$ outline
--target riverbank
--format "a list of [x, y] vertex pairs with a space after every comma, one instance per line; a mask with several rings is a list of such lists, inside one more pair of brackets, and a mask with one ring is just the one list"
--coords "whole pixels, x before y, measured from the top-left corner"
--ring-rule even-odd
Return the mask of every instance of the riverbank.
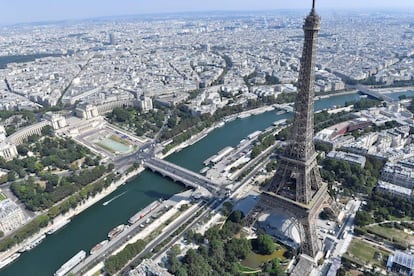
[[402, 92], [410, 91], [414, 91], [414, 86], [407, 86], [405, 87], [396, 87], [378, 88], [373, 88], [372, 90], [376, 92], [387, 94]]
[[[174, 153], [178, 152], [185, 148], [194, 144], [202, 139], [215, 129], [222, 126], [226, 123], [236, 119], [239, 117], [247, 117], [253, 115], [257, 115], [274, 110], [274, 106], [263, 106], [258, 108], [245, 111], [235, 114], [227, 116], [220, 121], [215, 123], [210, 127], [193, 136], [186, 141], [170, 149], [166, 154], [160, 154], [156, 157], [163, 159]], [[327, 99], [333, 97], [347, 95], [355, 94], [359, 91], [356, 89], [352, 89], [354, 90], [349, 90], [331, 93], [330, 94], [322, 95], [315, 96], [315, 100]], [[386, 93], [403, 92], [407, 91], [412, 90], [414, 91], [414, 86], [410, 86], [408, 87], [392, 87], [384, 88], [372, 89], [373, 91], [377, 91], [381, 93]]]
[[[160, 231], [160, 234], [165, 233], [170, 224], [167, 222], [177, 214], [179, 214], [179, 217], [186, 217], [190, 215], [197, 206], [191, 204], [191, 196], [193, 192], [189, 190], [174, 195], [170, 198], [166, 200], [161, 204], [166, 207], [168, 206], [171, 207], [169, 210], [156, 219], [155, 219], [149, 224], [145, 224], [144, 229], [133, 236], [126, 242], [116, 250], [110, 254], [110, 256], [115, 255], [119, 253], [125, 249], [125, 247], [138, 241], [139, 240], [143, 240], [151, 236], [152, 233], [155, 232]], [[85, 276], [91, 276], [95, 275], [104, 268], [104, 261], [101, 261], [95, 265], [95, 266], [85, 273]], [[187, 210], [181, 213], [180, 208], [184, 205], [191, 205]]]
[[338, 92], [333, 93], [324, 95], [317, 95], [315, 96], [315, 100], [330, 98], [330, 97], [344, 95], [354, 94], [358, 92], [357, 88], [352, 90], [350, 90]]
[[[414, 86], [404, 86], [402, 87], [393, 87], [375, 88], [371, 88], [371, 90], [380, 93], [389, 94], [403, 92], [410, 91], [414, 91]], [[336, 92], [328, 94], [322, 95], [316, 95], [315, 98], [316, 100], [329, 98], [335, 96], [345, 95], [357, 93], [359, 89], [352, 89], [354, 90], [349, 90], [340, 92]]]
[[55, 225], [58, 225], [69, 219], [70, 219], [84, 211], [99, 201], [113, 192], [127, 181], [135, 177], [145, 169], [139, 168], [135, 170], [122, 177], [118, 180], [114, 182], [95, 196], [91, 197], [84, 202], [79, 205], [74, 209], [70, 209], [67, 213], [57, 216], [49, 225], [41, 229], [39, 232], [20, 243], [16, 245], [4, 252], [0, 252], [0, 260], [4, 259], [10, 256], [15, 253], [27, 243], [31, 241], [40, 237], [48, 232], [48, 231], [53, 229]]
[[156, 157], [163, 159], [176, 152], [178, 152], [187, 147], [192, 145], [196, 143], [205, 137], [211, 132], [217, 128], [223, 127], [226, 123], [234, 120], [241, 116], [242, 117], [246, 117], [254, 115], [257, 115], [274, 110], [275, 108], [272, 106], [263, 106], [261, 107], [245, 111], [231, 115], [227, 116], [219, 121], [215, 123], [210, 127], [191, 137], [186, 141], [170, 149], [166, 154], [160, 154]]

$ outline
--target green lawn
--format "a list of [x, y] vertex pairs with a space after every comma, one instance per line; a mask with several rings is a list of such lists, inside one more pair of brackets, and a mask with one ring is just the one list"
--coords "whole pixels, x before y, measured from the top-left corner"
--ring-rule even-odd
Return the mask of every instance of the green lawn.
[[7, 198], [4, 194], [0, 192], [0, 201], [5, 200]]
[[[387, 258], [390, 253], [382, 249], [363, 241], [357, 239], [353, 239], [350, 245], [346, 254], [351, 258], [349, 259], [354, 259], [362, 263], [367, 264], [375, 264], [380, 267], [384, 268], [385, 263], [382, 261], [386, 258]], [[382, 257], [382, 259], [378, 260], [374, 258], [374, 256], [376, 252], [377, 252], [381, 253]]]
[[127, 140], [115, 135], [111, 135], [110, 138], [110, 139], [118, 142], [124, 145], [129, 146], [132, 144]]
[[391, 239], [396, 238], [399, 240], [407, 241], [409, 243], [414, 245], [414, 241], [413, 236], [401, 230], [394, 228], [387, 227], [379, 225], [375, 225], [367, 227], [367, 229], [371, 229], [374, 233], [388, 237], [389, 240], [393, 240]]
[[115, 150], [110, 147], [105, 145], [102, 143], [97, 143], [98, 146], [112, 153], [115, 153]]

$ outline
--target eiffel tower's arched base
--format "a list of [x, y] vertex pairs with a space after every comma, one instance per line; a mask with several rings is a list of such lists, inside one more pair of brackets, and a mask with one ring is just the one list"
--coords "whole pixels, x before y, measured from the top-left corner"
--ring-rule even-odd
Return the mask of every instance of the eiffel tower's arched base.
[[329, 195], [327, 192], [327, 184], [323, 183], [318, 191], [314, 196], [309, 204], [305, 205], [273, 193], [269, 192], [263, 192], [255, 207], [250, 211], [246, 219], [246, 223], [252, 225], [255, 223], [260, 214], [276, 212], [274, 210], [280, 210], [287, 215], [294, 217], [298, 223], [301, 243], [301, 253], [302, 253], [312, 258], [316, 258], [320, 249], [316, 228], [316, 218], [322, 209], [328, 205], [331, 200]]

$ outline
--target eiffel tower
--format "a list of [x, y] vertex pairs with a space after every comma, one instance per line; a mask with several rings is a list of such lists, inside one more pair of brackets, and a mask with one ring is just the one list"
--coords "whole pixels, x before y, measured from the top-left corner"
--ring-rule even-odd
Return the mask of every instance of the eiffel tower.
[[315, 258], [319, 250], [315, 218], [330, 198], [327, 189], [327, 184], [322, 182], [317, 163], [317, 155], [313, 141], [314, 133], [314, 98], [315, 64], [318, 32], [320, 28], [320, 19], [315, 10], [315, 0], [313, 0], [312, 10], [305, 20], [303, 28], [305, 36], [298, 80], [298, 94], [295, 104], [293, 121], [284, 153], [280, 156], [278, 168], [269, 186], [261, 195], [257, 204], [248, 217], [248, 221], [253, 222], [261, 212], [271, 212], [276, 209], [281, 209], [295, 217], [298, 223], [301, 240], [301, 253]]

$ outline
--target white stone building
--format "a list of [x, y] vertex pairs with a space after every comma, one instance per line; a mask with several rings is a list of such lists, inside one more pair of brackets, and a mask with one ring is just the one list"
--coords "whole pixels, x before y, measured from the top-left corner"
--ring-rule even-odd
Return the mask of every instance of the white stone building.
[[93, 105], [87, 104], [83, 105], [79, 105], [76, 109], [76, 115], [81, 118], [86, 119], [90, 119], [99, 116], [99, 113], [97, 107]]
[[1, 231], [6, 234], [12, 231], [20, 226], [25, 223], [26, 219], [26, 218], [23, 212], [19, 206], [11, 200], [10, 199], [6, 199], [2, 201], [0, 201], [0, 231]]
[[153, 103], [151, 98], [143, 95], [141, 95], [138, 102], [138, 106], [143, 112], [147, 112], [153, 109]]
[[17, 156], [18, 155], [17, 151], [16, 146], [12, 144], [7, 141], [6, 136], [7, 135], [4, 127], [2, 126], [0, 126], [0, 157], [4, 158], [6, 160], [10, 160]]
[[67, 123], [65, 117], [59, 114], [56, 114], [49, 112], [44, 115], [45, 119], [49, 121], [54, 130], [57, 130], [63, 128], [67, 126]]

